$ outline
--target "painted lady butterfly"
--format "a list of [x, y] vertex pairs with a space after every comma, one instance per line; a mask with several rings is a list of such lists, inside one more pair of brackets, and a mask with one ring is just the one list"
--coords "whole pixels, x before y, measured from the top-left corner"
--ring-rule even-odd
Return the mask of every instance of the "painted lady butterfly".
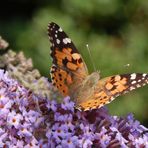
[[101, 79], [100, 80], [100, 76], [98, 72], [93, 72], [93, 73], [89, 75], [88, 72], [87, 67], [80, 54], [71, 40], [61, 28], [56, 24], [52, 22], [53, 23], [49, 23], [48, 28], [48, 33], [51, 44], [52, 44], [51, 49], [51, 56], [53, 59], [53, 64], [51, 68], [51, 74], [52, 84], [55, 85], [64, 96], [70, 96], [72, 100], [73, 99], [76, 104], [76, 108], [80, 109], [85, 111], [88, 110], [99, 108], [104, 105], [109, 103], [117, 97], [128, 92], [145, 85], [148, 84], [148, 74], [144, 73], [142, 74], [138, 73], [126, 74], [117, 75], [108, 77]]

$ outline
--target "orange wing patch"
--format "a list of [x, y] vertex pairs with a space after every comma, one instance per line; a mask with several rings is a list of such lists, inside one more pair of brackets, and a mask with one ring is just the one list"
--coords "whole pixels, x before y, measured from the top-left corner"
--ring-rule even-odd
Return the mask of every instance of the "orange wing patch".
[[125, 92], [123, 91], [127, 90], [128, 86], [127, 84], [128, 80], [126, 77], [122, 77], [119, 75], [114, 76], [110, 77], [105, 80], [106, 81], [105, 85], [105, 89], [110, 93], [110, 95], [114, 96], [119, 95], [119, 94]]
[[85, 100], [87, 101], [81, 103], [76, 106], [77, 108], [85, 111], [87, 110], [96, 109], [101, 107], [105, 105], [106, 104], [110, 103], [114, 98], [106, 93], [104, 90], [100, 90], [100, 91], [95, 93], [93, 97], [88, 100]]
[[64, 67], [70, 70], [75, 71], [79, 68], [81, 69], [84, 66], [82, 61], [81, 58], [81, 57], [79, 53], [72, 53], [72, 49], [70, 48], [64, 48], [60, 51], [57, 47], [54, 52], [55, 56], [54, 54], [56, 61], [57, 65], [62, 66], [60, 67], [66, 66]]
[[51, 74], [52, 84], [58, 88], [62, 95], [63, 94], [65, 96], [67, 96], [69, 94], [68, 87], [68, 86], [72, 84], [73, 80], [72, 82], [72, 78], [70, 74], [69, 74], [65, 71], [61, 69], [59, 69], [55, 66], [53, 65], [51, 69]]

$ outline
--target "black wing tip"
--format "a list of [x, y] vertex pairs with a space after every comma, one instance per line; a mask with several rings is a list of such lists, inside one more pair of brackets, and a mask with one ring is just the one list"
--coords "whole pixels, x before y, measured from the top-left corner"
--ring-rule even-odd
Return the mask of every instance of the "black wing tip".
[[48, 25], [49, 27], [55, 25], [57, 23], [53, 22], [49, 22]]
[[59, 29], [59, 25], [57, 23], [53, 22], [49, 22], [48, 25], [48, 30], [52, 29], [50, 28], [58, 27]]
[[47, 28], [47, 33], [50, 37], [53, 32], [54, 34], [54, 31], [59, 29], [61, 27], [59, 25], [54, 22], [49, 22]]

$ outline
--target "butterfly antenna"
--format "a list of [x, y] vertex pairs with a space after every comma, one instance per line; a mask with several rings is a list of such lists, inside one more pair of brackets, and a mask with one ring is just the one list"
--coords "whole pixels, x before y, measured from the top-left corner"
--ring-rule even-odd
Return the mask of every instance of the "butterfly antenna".
[[129, 62], [128, 64], [125, 64], [124, 67], [130, 67], [130, 66]]
[[90, 59], [94, 69], [94, 71], [98, 71], [96, 69], [96, 67], [93, 60], [92, 61], [92, 57], [88, 44], [86, 44], [87, 49], [89, 54]]

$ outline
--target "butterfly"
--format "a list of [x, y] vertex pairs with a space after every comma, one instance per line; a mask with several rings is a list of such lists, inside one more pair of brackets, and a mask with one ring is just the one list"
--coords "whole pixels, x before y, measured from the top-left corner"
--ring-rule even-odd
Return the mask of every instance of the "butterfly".
[[70, 97], [75, 103], [75, 107], [78, 109], [86, 111], [99, 108], [109, 103], [119, 96], [140, 87], [145, 85], [148, 84], [148, 74], [144, 73], [139, 73], [123, 74], [106, 77], [100, 80], [100, 76], [99, 72], [94, 72], [90, 74], [89, 75], [87, 67], [81, 55], [75, 46], [72, 41], [62, 29], [62, 28], [52, 21], [48, 26], [48, 31], [49, 39], [51, 43], [51, 48], [52, 66], [50, 71], [51, 75], [51, 80], [53, 85], [56, 86], [63, 96], [70, 96]]

